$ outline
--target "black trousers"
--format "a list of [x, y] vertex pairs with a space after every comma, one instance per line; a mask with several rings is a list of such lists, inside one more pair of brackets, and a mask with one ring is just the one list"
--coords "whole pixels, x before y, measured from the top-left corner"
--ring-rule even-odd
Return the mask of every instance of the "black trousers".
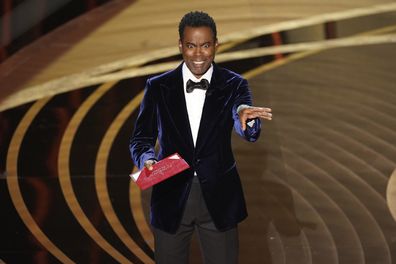
[[154, 228], [155, 246], [155, 260], [157, 264], [188, 264], [190, 246], [193, 233], [196, 229], [198, 236], [201, 250], [205, 264], [234, 264], [238, 263], [238, 252], [239, 248], [238, 239], [238, 232], [237, 227], [231, 229], [223, 232], [217, 230], [210, 216], [203, 198], [198, 178], [194, 177], [193, 183], [181, 224], [176, 234], [170, 234]]

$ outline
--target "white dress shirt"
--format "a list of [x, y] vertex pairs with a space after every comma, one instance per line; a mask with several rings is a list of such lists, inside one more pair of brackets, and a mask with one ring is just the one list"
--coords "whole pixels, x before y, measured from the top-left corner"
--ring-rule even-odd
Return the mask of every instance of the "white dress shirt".
[[195, 147], [198, 134], [202, 113], [206, 95], [206, 90], [199, 89], [195, 89], [190, 93], [186, 93], [186, 85], [189, 79], [195, 82], [198, 82], [204, 79], [208, 80], [210, 84], [213, 72], [213, 66], [212, 64], [205, 74], [198, 79], [194, 76], [188, 68], [185, 63], [183, 63], [182, 70], [184, 88], [184, 92], [186, 104], [193, 141]]

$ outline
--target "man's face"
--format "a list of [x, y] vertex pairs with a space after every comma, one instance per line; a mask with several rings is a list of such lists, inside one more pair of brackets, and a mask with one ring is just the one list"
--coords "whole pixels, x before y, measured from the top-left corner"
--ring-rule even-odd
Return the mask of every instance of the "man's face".
[[195, 77], [200, 78], [209, 68], [211, 64], [214, 59], [218, 44], [217, 40], [214, 37], [211, 28], [203, 26], [204, 27], [191, 27], [187, 26], [184, 30], [183, 39], [179, 40], [179, 47], [181, 54], [182, 52], [183, 59], [189, 69], [194, 75]]

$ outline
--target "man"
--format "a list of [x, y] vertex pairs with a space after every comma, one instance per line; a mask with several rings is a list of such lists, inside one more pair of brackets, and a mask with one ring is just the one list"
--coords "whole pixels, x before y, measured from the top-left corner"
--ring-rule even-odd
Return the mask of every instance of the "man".
[[[140, 169], [144, 167], [151, 169], [154, 162], [177, 152], [191, 165], [189, 169], [154, 186], [152, 190], [151, 205], [151, 219], [155, 240], [155, 255], [156, 263], [187, 263], [190, 242], [193, 231], [197, 230], [205, 263], [238, 263], [238, 241], [237, 224], [247, 216], [246, 206], [240, 181], [231, 147], [231, 134], [233, 126], [237, 133], [247, 140], [253, 142], [259, 137], [261, 124], [260, 118], [272, 120], [271, 108], [251, 107], [252, 101], [247, 82], [240, 75], [219, 67], [213, 62], [218, 45], [216, 24], [208, 14], [201, 12], [190, 12], [183, 17], [179, 25], [179, 49], [183, 56], [183, 63], [175, 69], [158, 76], [148, 79], [143, 99], [130, 146], [131, 155], [135, 163]], [[158, 138], [159, 152], [157, 156], [154, 147]]]

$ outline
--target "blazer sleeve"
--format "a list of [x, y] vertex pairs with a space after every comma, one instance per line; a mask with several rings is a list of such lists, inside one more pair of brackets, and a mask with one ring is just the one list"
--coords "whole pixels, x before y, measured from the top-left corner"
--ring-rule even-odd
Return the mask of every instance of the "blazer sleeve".
[[251, 120], [247, 120], [247, 125], [245, 131], [243, 131], [239, 120], [239, 116], [237, 110], [240, 105], [245, 105], [252, 106], [252, 96], [246, 79], [241, 78], [236, 92], [237, 93], [235, 99], [234, 104], [232, 109], [234, 122], [234, 128], [236, 132], [241, 136], [248, 141], [252, 142], [256, 141], [259, 137], [261, 130], [261, 119], [257, 118]]
[[155, 145], [157, 138], [158, 133], [157, 122], [157, 106], [154, 87], [151, 83], [150, 78], [146, 83], [144, 96], [140, 106], [140, 110], [135, 124], [135, 128], [131, 139], [129, 147], [132, 159], [136, 166], [140, 169], [142, 169], [146, 160], [151, 159], [156, 159], [155, 149]]

